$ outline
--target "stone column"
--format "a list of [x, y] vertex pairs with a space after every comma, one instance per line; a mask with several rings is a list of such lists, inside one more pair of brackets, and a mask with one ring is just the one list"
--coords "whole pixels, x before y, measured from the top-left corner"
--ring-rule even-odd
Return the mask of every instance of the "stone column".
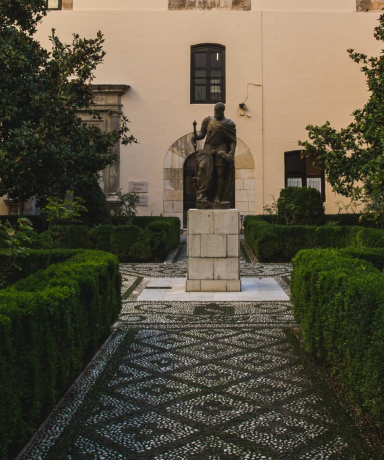
[[239, 256], [240, 248], [240, 218], [238, 210], [221, 210], [207, 209], [203, 210], [191, 209], [188, 213], [188, 254], [186, 292], [241, 292]]

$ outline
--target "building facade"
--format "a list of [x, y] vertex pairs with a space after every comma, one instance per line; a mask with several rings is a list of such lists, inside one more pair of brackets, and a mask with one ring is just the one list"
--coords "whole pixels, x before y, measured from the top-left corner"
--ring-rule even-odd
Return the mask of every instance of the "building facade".
[[[191, 141], [194, 119], [200, 124], [205, 117], [213, 114], [214, 103], [221, 101], [226, 102], [226, 115], [237, 124], [236, 176], [231, 197], [232, 205], [243, 214], [259, 214], [286, 185], [307, 185], [321, 189], [327, 213], [337, 213], [339, 197], [334, 194], [320, 172], [313, 167], [310, 160], [301, 159], [297, 140], [307, 139], [305, 127], [309, 124], [323, 124], [327, 119], [338, 129], [350, 123], [352, 111], [363, 105], [368, 97], [364, 76], [348, 56], [347, 49], [352, 48], [370, 55], [378, 55], [382, 46], [372, 36], [380, 12], [358, 13], [355, 0], [48, 0], [52, 9], [39, 28], [38, 39], [49, 49], [48, 37], [52, 27], [63, 41], [70, 41], [73, 33], [92, 38], [100, 29], [105, 37], [106, 59], [97, 70], [95, 83], [95, 103], [103, 118], [100, 124], [101, 129], [114, 129], [122, 112], [130, 119], [132, 132], [138, 140], [138, 144], [120, 148], [120, 163], [104, 172], [102, 186], [112, 206], [117, 191], [136, 190], [140, 196], [139, 214], [177, 216], [183, 221], [186, 210], [193, 205], [194, 150]], [[5, 215], [8, 209], [3, 201], [0, 212]]]

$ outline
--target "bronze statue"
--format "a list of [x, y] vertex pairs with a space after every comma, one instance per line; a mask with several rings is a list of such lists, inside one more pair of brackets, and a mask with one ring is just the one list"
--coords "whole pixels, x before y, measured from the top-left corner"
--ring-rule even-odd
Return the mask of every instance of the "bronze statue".
[[196, 150], [196, 141], [202, 139], [206, 136], [205, 144], [202, 150], [197, 151], [197, 175], [195, 179], [197, 190], [197, 208], [229, 208], [229, 203], [227, 199], [234, 176], [234, 159], [237, 142], [236, 135], [236, 124], [231, 120], [224, 117], [225, 105], [219, 102], [214, 106], [214, 116], [209, 116], [204, 119], [199, 133], [196, 132], [196, 122], [194, 122], [194, 134], [192, 138], [192, 142]]

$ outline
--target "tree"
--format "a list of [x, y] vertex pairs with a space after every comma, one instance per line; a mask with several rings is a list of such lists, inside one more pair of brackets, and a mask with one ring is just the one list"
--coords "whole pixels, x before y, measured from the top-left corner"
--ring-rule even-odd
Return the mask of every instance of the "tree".
[[77, 114], [82, 110], [90, 110], [93, 97], [91, 84], [96, 66], [103, 61], [105, 53], [102, 48], [104, 40], [100, 31], [94, 39], [82, 39], [75, 33], [71, 44], [63, 44], [52, 29], [51, 35], [52, 51], [45, 50], [34, 37], [37, 25], [46, 14], [45, 0], [0, 0], [0, 196], [7, 195], [13, 199], [23, 201], [35, 195], [41, 197], [62, 196], [64, 191], [78, 188], [88, 181], [97, 178], [99, 172], [116, 160], [115, 143], [121, 141], [125, 145], [135, 142], [134, 137], [128, 134], [127, 119], [123, 116], [120, 129], [104, 134], [98, 127], [85, 124]]
[[134, 219], [137, 214], [137, 206], [139, 202], [139, 196], [134, 192], [123, 193], [120, 191], [116, 193], [121, 204], [119, 208], [115, 210], [114, 217], [114, 222], [116, 222], [120, 225], [131, 225]]
[[[57, 240], [66, 234], [69, 224], [79, 222], [79, 218], [83, 212], [87, 212], [87, 210], [82, 204], [84, 200], [82, 198], [68, 199], [56, 199], [48, 196], [47, 200], [47, 204], [42, 210], [42, 214], [48, 223], [48, 231], [50, 231], [51, 242], [46, 268], [49, 267], [54, 247]], [[69, 192], [69, 194], [73, 197], [73, 192]]]
[[[352, 49], [347, 49], [348, 53], [354, 62], [363, 64], [361, 69], [367, 77], [367, 82], [370, 98], [364, 107], [353, 112], [354, 120], [345, 128], [338, 131], [332, 127], [328, 120], [323, 126], [307, 126], [309, 141], [299, 142], [304, 148], [304, 155], [316, 155], [317, 163], [323, 167], [332, 186], [334, 191], [353, 200], [363, 202], [366, 206], [365, 210], [373, 213], [378, 222], [383, 221], [384, 211], [384, 49], [379, 57], [368, 57], [364, 54], [356, 52]], [[374, 35], [377, 40], [384, 41], [384, 14], [379, 17], [379, 24], [374, 30]]]
[[4, 266], [0, 268], [0, 289], [10, 285], [14, 276], [16, 270], [23, 270], [18, 264], [19, 260], [29, 255], [30, 251], [29, 246], [31, 244], [32, 240], [29, 233], [33, 230], [31, 221], [23, 217], [19, 217], [14, 227], [13, 227], [7, 219], [5, 224], [0, 223], [0, 230], [3, 230], [6, 236], [6, 248], [4, 252], [6, 259]]

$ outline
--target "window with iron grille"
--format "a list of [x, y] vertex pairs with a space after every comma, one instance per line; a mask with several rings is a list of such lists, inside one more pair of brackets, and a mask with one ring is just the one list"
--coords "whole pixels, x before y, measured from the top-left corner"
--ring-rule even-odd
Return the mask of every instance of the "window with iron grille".
[[220, 45], [208, 44], [192, 46], [191, 53], [191, 104], [215, 104], [218, 102], [225, 102], [225, 47]]
[[51, 10], [61, 10], [62, 8], [62, 0], [48, 0], [46, 1], [47, 5], [47, 8]]
[[290, 152], [285, 152], [285, 186], [308, 187], [314, 188], [320, 191], [323, 201], [325, 201], [325, 180], [324, 171], [320, 169], [314, 164], [315, 158], [314, 156], [308, 157], [303, 156], [301, 151], [292, 151]]

